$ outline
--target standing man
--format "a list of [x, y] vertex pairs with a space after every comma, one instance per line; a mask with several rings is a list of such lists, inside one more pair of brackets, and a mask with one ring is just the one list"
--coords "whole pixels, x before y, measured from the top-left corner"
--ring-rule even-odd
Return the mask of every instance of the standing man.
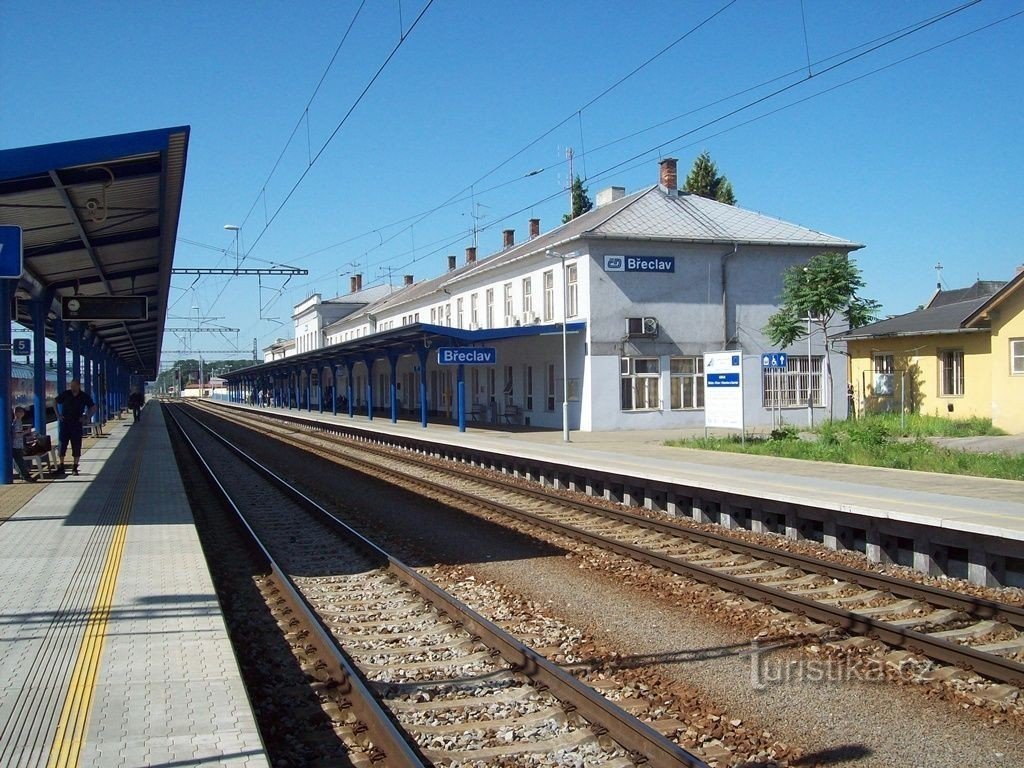
[[59, 471], [64, 473], [64, 462], [69, 442], [72, 450], [73, 464], [72, 474], [78, 475], [82, 441], [82, 417], [91, 418], [96, 411], [96, 405], [90, 396], [81, 389], [79, 380], [73, 378], [69, 385], [69, 389], [58, 396], [56, 400], [59, 416], [59, 450], [60, 456]]

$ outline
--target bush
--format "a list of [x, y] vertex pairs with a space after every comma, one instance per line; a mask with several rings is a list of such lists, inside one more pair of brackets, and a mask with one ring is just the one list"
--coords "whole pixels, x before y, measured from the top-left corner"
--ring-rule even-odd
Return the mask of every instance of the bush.
[[788, 424], [784, 424], [779, 427], [772, 430], [769, 439], [773, 441], [783, 441], [796, 440], [798, 437], [798, 430], [794, 425]]

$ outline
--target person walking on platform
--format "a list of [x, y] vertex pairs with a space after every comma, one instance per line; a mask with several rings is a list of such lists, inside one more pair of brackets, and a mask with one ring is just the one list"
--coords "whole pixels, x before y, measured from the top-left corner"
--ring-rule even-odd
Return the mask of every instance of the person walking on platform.
[[11, 424], [12, 448], [12, 454], [14, 462], [23, 480], [27, 482], [36, 482], [37, 478], [31, 476], [24, 459], [24, 435], [25, 427], [23, 421], [25, 410], [22, 406], [15, 407], [13, 420]]
[[82, 417], [91, 418], [96, 411], [96, 405], [90, 396], [81, 389], [80, 382], [74, 378], [69, 385], [69, 389], [59, 395], [56, 400], [59, 414], [59, 448], [60, 458], [58, 470], [63, 473], [66, 453], [69, 443], [72, 451], [73, 463], [72, 474], [78, 475], [83, 432]]
[[143, 403], [143, 395], [137, 390], [133, 390], [128, 397], [128, 407], [132, 410], [134, 422], [138, 422], [140, 417], [140, 413]]

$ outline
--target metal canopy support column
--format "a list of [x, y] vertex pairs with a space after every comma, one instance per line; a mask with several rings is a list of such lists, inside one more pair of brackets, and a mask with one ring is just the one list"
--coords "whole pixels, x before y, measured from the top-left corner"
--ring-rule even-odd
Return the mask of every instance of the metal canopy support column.
[[332, 376], [332, 412], [335, 417], [337, 414], [338, 390], [338, 386], [337, 377], [338, 379], [337, 363], [331, 360], [330, 364], [330, 368]]
[[53, 321], [53, 328], [56, 345], [56, 374], [57, 380], [56, 384], [57, 394], [61, 393], [67, 389], [67, 360], [66, 329], [64, 320], [58, 312]]
[[426, 374], [426, 366], [428, 354], [427, 348], [422, 346], [417, 348], [417, 356], [419, 360], [419, 392], [420, 410], [421, 426], [425, 429], [428, 425], [428, 412]]
[[13, 405], [8, 384], [11, 379], [11, 298], [19, 283], [16, 279], [0, 278], [0, 380], [4, 385], [0, 387], [0, 414], [6, 423], [0, 432], [0, 485], [10, 485], [13, 481], [12, 453], [11, 436], [11, 410]]
[[75, 323], [72, 327], [71, 332], [72, 364], [72, 378], [78, 380], [81, 384], [82, 378], [82, 353], [83, 331], [79, 323]]
[[[83, 337], [80, 350], [81, 356], [81, 374], [83, 376], [79, 379], [83, 391], [92, 396], [92, 376], [91, 353], [91, 345], [89, 339]], [[76, 374], [75, 378], [79, 378]]]
[[458, 425], [459, 432], [466, 432], [465, 404], [465, 391], [464, 368], [463, 364], [457, 365], [457, 403]]
[[324, 381], [323, 368], [317, 363], [318, 400], [318, 405], [319, 413], [323, 414], [324, 408]]
[[307, 412], [312, 412], [312, 376], [313, 368], [311, 365], [304, 370], [306, 383], [305, 389], [306, 393], [306, 408]]
[[42, 435], [46, 434], [45, 369], [45, 327], [47, 311], [50, 303], [42, 297], [33, 297], [29, 302], [33, 336], [33, 424], [36, 431]]
[[347, 372], [346, 383], [348, 414], [350, 418], [354, 418], [354, 390], [353, 379], [354, 361], [347, 359], [344, 362]]
[[388, 354], [388, 361], [390, 365], [390, 397], [391, 423], [397, 423], [398, 417], [398, 399], [397, 376], [397, 367], [399, 355], [393, 352]]
[[373, 421], [373, 369], [375, 358], [369, 355], [365, 355], [364, 361], [367, 371], [366, 393], [367, 413], [368, 420]]

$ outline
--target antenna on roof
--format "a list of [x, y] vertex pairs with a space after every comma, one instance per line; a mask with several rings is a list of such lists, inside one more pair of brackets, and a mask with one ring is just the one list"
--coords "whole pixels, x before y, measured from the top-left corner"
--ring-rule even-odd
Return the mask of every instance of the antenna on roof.
[[941, 275], [943, 267], [940, 261], [935, 265], [936, 275], [936, 290], [941, 292], [942, 288], [942, 279]]

